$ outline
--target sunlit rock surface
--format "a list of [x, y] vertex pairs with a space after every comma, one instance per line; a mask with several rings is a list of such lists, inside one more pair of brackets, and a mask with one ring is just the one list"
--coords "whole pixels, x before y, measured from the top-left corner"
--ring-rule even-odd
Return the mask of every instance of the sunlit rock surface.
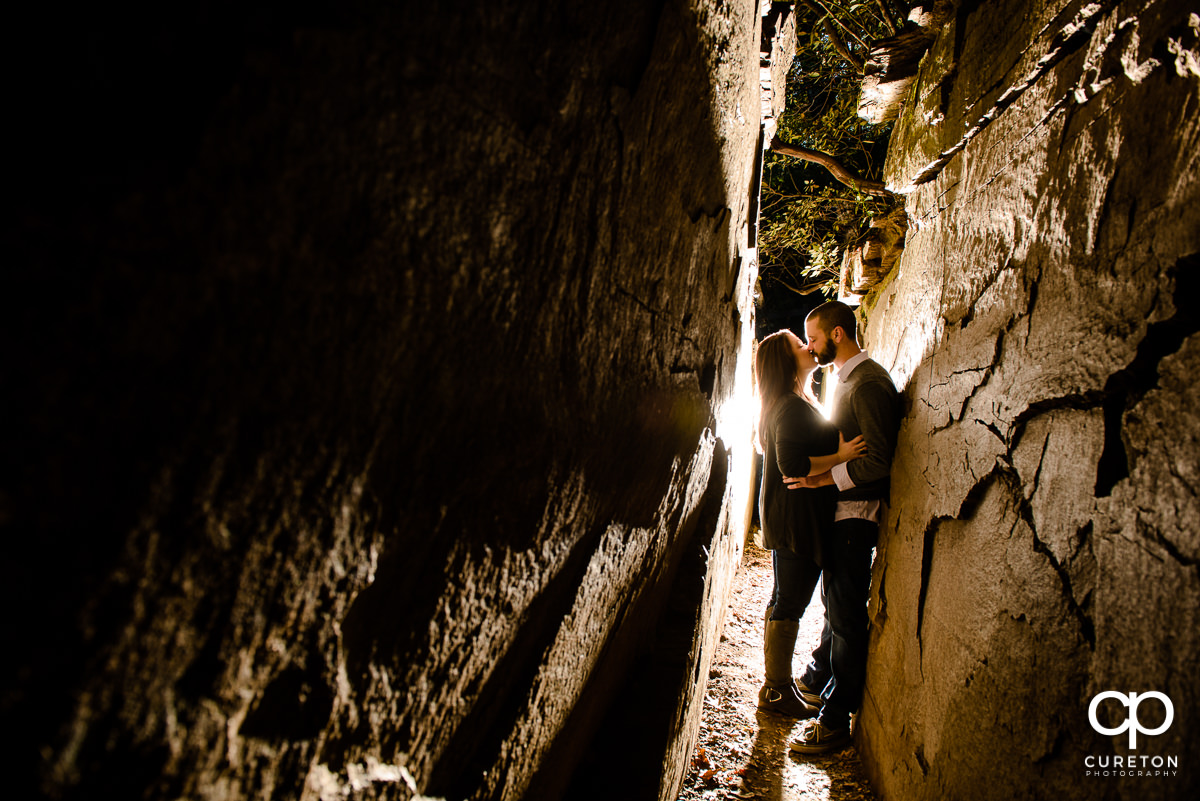
[[[950, 16], [925, 61], [893, 137], [886, 180], [909, 193], [907, 247], [889, 285], [868, 299], [869, 347], [903, 387], [908, 406], [893, 471], [892, 509], [876, 563], [869, 676], [857, 740], [884, 799], [1195, 798], [1200, 782], [1199, 634], [1200, 472], [1200, 321], [1194, 304], [1200, 292], [1200, 22], [1191, 3], [1130, 3], [963, 3]], [[1168, 730], [1129, 749], [1128, 736], [1101, 736], [1087, 721], [1090, 699], [1105, 691], [1167, 693], [1175, 718]], [[1178, 756], [1175, 777], [1087, 777], [1088, 755]], [[1144, 728], [1163, 723], [1163, 706], [1148, 701], [1139, 707]], [[1100, 722], [1117, 727], [1126, 716], [1115, 703]]]
[[30, 27], [15, 46], [29, 68], [15, 93], [21, 156], [10, 190], [22, 207], [10, 244], [20, 268], [6, 272], [6, 468], [0, 508], [13, 574], [5, 582], [4, 727], [17, 735], [18, 796], [142, 798], [650, 798], [671, 796], [694, 733], [698, 703], [740, 548], [748, 491], [747, 430], [734, 401], [735, 376], [745, 381], [755, 260], [749, 222], [760, 146], [760, 10], [756, 2], [501, 3], [364, 3], [333, 12], [309, 6], [167, 11], [151, 20], [108, 18], [97, 32], [42, 34], [58, 23]]

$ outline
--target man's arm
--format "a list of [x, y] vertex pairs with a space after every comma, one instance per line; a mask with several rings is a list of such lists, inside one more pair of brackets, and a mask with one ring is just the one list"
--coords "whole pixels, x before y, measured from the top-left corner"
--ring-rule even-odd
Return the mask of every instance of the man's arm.
[[896, 392], [872, 380], [860, 386], [851, 399], [852, 411], [869, 448], [863, 457], [847, 463], [842, 467], [855, 486], [884, 479], [889, 475], [897, 438], [899, 421]]
[[795, 477], [784, 477], [784, 482], [788, 489], [816, 488], [822, 486], [830, 486], [835, 484], [831, 471], [827, 471], [816, 475]]

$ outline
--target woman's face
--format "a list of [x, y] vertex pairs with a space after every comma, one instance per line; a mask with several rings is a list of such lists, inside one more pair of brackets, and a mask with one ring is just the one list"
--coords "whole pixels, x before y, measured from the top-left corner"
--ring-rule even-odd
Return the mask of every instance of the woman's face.
[[809, 373], [817, 367], [817, 360], [795, 334], [788, 332], [787, 336], [791, 345], [793, 353], [795, 357], [800, 375], [805, 375]]

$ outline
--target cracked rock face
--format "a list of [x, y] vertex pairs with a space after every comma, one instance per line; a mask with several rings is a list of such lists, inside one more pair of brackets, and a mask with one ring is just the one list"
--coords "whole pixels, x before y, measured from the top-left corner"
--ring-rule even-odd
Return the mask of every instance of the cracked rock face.
[[[690, 745], [747, 507], [749, 463], [727, 449], [734, 382], [745, 378], [755, 268], [749, 222], [760, 137], [759, 4], [675, 1], [531, 5], [501, 3], [355, 3], [352, 8], [174, 9], [153, 21], [81, 34], [34, 26], [19, 52], [46, 82], [21, 81], [22, 165], [13, 194], [24, 204], [11, 248], [23, 263], [2, 294], [16, 352], [4, 367], [13, 402], [0, 516], [19, 574], [5, 584], [4, 722], [19, 732], [17, 797], [407, 799], [415, 794], [477, 799], [618, 797], [631, 785], [641, 797], [671, 796]], [[603, 761], [608, 745], [628, 749], [619, 775]], [[572, 778], [585, 758], [602, 760], [577, 789]]]
[[[888, 798], [1183, 798], [1200, 789], [1200, 703], [1194, 678], [1200, 673], [1200, 573], [1200, 471], [1200, 319], [1194, 309], [1200, 283], [1200, 78], [1191, 67], [1200, 48], [1200, 20], [1187, 2], [1028, 5], [1014, 2], [957, 4], [928, 54], [892, 138], [888, 185], [908, 191], [908, 246], [889, 283], [869, 300], [868, 347], [903, 387], [908, 406], [893, 471], [892, 507], [878, 553], [871, 601], [872, 643], [859, 735], [874, 782]], [[1089, 701], [1106, 690], [1165, 693], [1174, 703], [1173, 725], [1130, 750], [1126, 736], [1102, 736], [1088, 722]], [[1085, 776], [1089, 755], [1179, 757], [1177, 775], [1147, 779]], [[1147, 701], [1141, 708], [1143, 727], [1161, 724], [1163, 708]], [[1126, 714], [1114, 703], [1100, 722], [1119, 726]]]

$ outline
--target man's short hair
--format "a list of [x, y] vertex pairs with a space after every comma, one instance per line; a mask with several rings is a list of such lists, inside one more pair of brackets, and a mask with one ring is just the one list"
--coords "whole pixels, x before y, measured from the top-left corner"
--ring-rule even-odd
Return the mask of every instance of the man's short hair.
[[857, 320], [852, 309], [847, 305], [839, 301], [829, 301], [817, 307], [808, 315], [815, 320], [822, 331], [828, 336], [832, 333], [833, 329], [840, 326], [852, 341], [857, 342]]

